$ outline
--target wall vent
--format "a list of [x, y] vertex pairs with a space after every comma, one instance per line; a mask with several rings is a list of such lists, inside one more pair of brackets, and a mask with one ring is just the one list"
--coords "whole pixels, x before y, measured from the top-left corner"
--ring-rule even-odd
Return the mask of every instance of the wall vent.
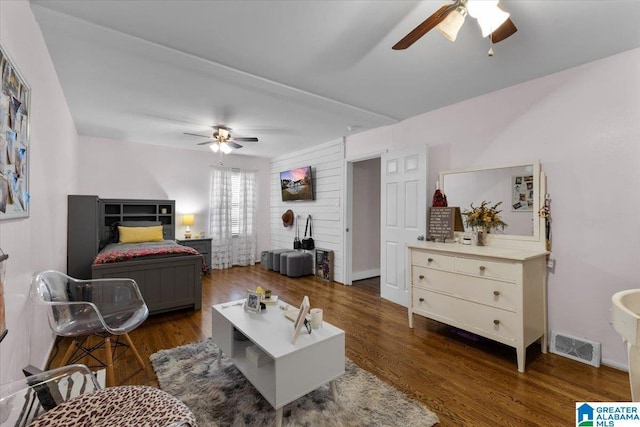
[[600, 367], [601, 355], [601, 345], [600, 343], [552, 331], [550, 347], [550, 351], [555, 354], [561, 355], [574, 360], [589, 364], [596, 367]]

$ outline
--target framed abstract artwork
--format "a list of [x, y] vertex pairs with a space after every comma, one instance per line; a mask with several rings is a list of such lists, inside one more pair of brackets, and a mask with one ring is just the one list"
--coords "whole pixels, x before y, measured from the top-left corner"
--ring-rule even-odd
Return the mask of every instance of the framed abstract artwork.
[[29, 129], [30, 89], [27, 83], [15, 66], [4, 48], [0, 44], [0, 220], [25, 217], [29, 217], [29, 162], [30, 158], [29, 145]]

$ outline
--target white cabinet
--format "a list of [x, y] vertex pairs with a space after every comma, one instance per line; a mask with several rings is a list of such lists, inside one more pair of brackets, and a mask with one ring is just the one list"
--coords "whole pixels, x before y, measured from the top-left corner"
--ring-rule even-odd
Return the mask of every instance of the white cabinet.
[[487, 246], [482, 247], [445, 243], [424, 242], [409, 246], [408, 251], [410, 300], [409, 305], [409, 326], [413, 328], [413, 314], [418, 314], [502, 343], [514, 347], [517, 353], [518, 371], [524, 372], [527, 346], [541, 338], [542, 352], [547, 351], [546, 300], [546, 252], [539, 250], [513, 249]]

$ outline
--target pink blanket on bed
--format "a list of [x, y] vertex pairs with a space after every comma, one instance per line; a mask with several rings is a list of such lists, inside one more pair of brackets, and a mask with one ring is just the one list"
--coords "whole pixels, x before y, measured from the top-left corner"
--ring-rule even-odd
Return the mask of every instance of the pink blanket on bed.
[[[93, 264], [101, 264], [112, 263], [147, 257], [156, 258], [160, 258], [164, 256], [189, 255], [201, 255], [196, 249], [189, 247], [176, 244], [174, 245], [152, 246], [142, 248], [138, 247], [129, 248], [118, 250], [110, 250], [99, 253], [94, 259]], [[202, 271], [207, 272], [206, 265], [203, 257], [203, 262]]]

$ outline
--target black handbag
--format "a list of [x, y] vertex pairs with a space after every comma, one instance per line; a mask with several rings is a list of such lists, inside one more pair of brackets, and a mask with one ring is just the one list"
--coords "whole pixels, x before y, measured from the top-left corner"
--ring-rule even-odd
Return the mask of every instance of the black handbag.
[[[312, 250], [316, 247], [314, 241], [312, 237], [312, 219], [311, 215], [308, 215], [306, 224], [304, 237], [301, 242], [301, 248], [305, 250]], [[309, 236], [307, 239], [307, 229], [309, 232]]]
[[295, 220], [296, 224], [296, 232], [293, 244], [293, 249], [297, 250], [300, 249], [301, 249], [302, 244], [299, 238], [299, 227], [297, 215], [296, 216]]

